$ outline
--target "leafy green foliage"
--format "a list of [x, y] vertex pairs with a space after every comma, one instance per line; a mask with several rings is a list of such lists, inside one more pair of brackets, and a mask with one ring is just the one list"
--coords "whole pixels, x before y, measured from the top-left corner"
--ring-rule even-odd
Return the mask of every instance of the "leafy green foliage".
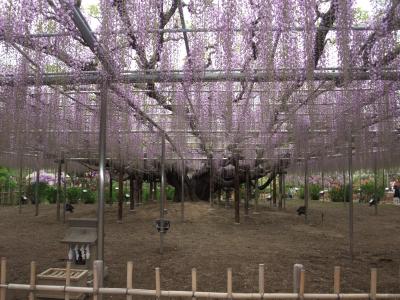
[[335, 187], [332, 187], [329, 191], [329, 195], [332, 202], [342, 202], [344, 201], [344, 197], [346, 194], [346, 197], [345, 201], [348, 202], [349, 202], [350, 196], [350, 191], [348, 183], [345, 187], [343, 185]]
[[0, 190], [2, 190], [15, 189], [17, 185], [17, 183], [10, 169], [2, 167], [0, 167]]
[[[373, 181], [368, 181], [360, 186], [360, 202], [366, 202], [370, 200], [372, 198], [374, 198], [375, 190], [375, 185]], [[384, 188], [381, 184], [380, 186], [377, 186], [377, 188], [376, 195], [378, 199], [382, 199], [384, 195], [385, 191], [385, 186]]]
[[[47, 186], [46, 190], [45, 191], [45, 197], [49, 203], [54, 204], [52, 203], [56, 203], [57, 199], [57, 188], [56, 188], [52, 186]], [[60, 197], [60, 201], [62, 201], [63, 198]], [[61, 194], [60, 196], [62, 196]]]
[[82, 191], [82, 189], [78, 187], [71, 187], [67, 189], [67, 198], [69, 203], [74, 204], [78, 203], [78, 202], [80, 199]]
[[[313, 200], [319, 200], [320, 196], [320, 194], [319, 194], [322, 189], [320, 185], [318, 184], [309, 184], [309, 191], [310, 199]], [[304, 199], [305, 195], [304, 187], [300, 187], [298, 194], [300, 199]]]
[[89, 15], [90, 16], [94, 18], [99, 18], [101, 14], [100, 10], [99, 5], [95, 4], [92, 4], [87, 7], [87, 11]]
[[[45, 202], [47, 201], [48, 191], [47, 191], [49, 187], [48, 184], [43, 182], [39, 182], [38, 189], [39, 202]], [[30, 184], [27, 189], [27, 195], [28, 199], [35, 199], [35, 194], [37, 183], [35, 182], [31, 184]]]
[[360, 24], [367, 22], [369, 18], [369, 12], [364, 9], [360, 7], [356, 7], [354, 11], [354, 17], [357, 23]]
[[87, 204], [92, 204], [96, 202], [96, 193], [93, 191], [85, 189], [82, 189], [81, 192], [80, 200], [84, 203]]

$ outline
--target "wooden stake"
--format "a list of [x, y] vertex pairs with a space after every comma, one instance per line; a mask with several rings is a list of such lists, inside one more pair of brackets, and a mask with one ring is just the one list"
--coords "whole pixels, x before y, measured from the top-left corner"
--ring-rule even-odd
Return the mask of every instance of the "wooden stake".
[[303, 269], [301, 269], [300, 274], [300, 278], [299, 295], [300, 299], [303, 299], [304, 298], [305, 284], [305, 270]]
[[232, 299], [232, 270], [233, 269], [229, 268], [227, 270], [227, 287], [228, 299]]
[[377, 270], [376, 268], [372, 268], [371, 271], [371, 275], [370, 292], [370, 298], [371, 300], [375, 300], [376, 299], [377, 287]]
[[156, 295], [157, 299], [159, 299], [161, 295], [160, 278], [160, 268], [157, 267], [155, 270], [156, 272]]
[[[71, 262], [68, 261], [66, 267], [66, 287], [70, 286], [70, 283], [71, 279], [70, 281], [71, 269]], [[68, 300], [70, 299], [70, 297], [69, 292], [66, 292], [65, 294], [65, 298], [63, 299]]]
[[[6, 284], [6, 258], [4, 257], [1, 258], [0, 275], [0, 284]], [[0, 288], [0, 300], [6, 300], [6, 288], [4, 287], [5, 288]]]
[[[192, 273], [191, 271], [192, 279], [192, 288], [193, 296], [194, 294], [197, 290], [197, 272], [196, 268], [192, 268]], [[193, 297], [192, 297], [193, 300], [197, 298]]]
[[300, 288], [300, 273], [303, 268], [303, 265], [301, 264], [294, 264], [293, 269], [293, 293], [298, 293]]
[[103, 261], [99, 260], [95, 260], [93, 264], [93, 290], [94, 288], [93, 295], [93, 300], [100, 300], [102, 299], [102, 295], [98, 293], [100, 287], [101, 288], [102, 287], [103, 279]]
[[335, 294], [339, 294], [340, 292], [340, 267], [338, 266], [337, 265], [334, 269], [334, 292]]
[[[133, 287], [133, 263], [132, 261], [128, 261], [127, 264], [127, 289], [132, 289]], [[127, 300], [132, 300], [133, 298], [133, 296], [131, 295], [127, 295]]]
[[259, 264], [259, 291], [260, 295], [263, 295], [265, 290], [264, 287], [264, 275], [265, 271], [264, 264]]
[[31, 263], [30, 270], [30, 282], [31, 290], [29, 293], [28, 299], [30, 300], [34, 300], [35, 298], [35, 293], [34, 291], [36, 283], [36, 262], [32, 261]]

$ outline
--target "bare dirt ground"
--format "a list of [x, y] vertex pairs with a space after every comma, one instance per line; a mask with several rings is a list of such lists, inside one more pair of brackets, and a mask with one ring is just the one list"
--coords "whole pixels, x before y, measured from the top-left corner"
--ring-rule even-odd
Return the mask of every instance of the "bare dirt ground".
[[[106, 208], [105, 262], [110, 270], [106, 285], [110, 287], [124, 287], [126, 283], [126, 262], [131, 259], [134, 263], [134, 288], [155, 289], [154, 268], [161, 267], [161, 287], [166, 290], [191, 290], [191, 268], [196, 267], [198, 271], [198, 291], [226, 291], [226, 268], [233, 267], [233, 287], [235, 292], [256, 292], [258, 288], [258, 263], [264, 263], [266, 267], [265, 283], [267, 292], [292, 292], [292, 264], [302, 263], [306, 270], [306, 292], [333, 292], [333, 266], [342, 266], [342, 292], [369, 292], [370, 267], [378, 267], [378, 292], [399, 292], [400, 234], [400, 208], [392, 205], [380, 205], [378, 216], [374, 216], [374, 209], [364, 204], [354, 204], [355, 258], [351, 263], [348, 253], [348, 207], [342, 203], [324, 203], [316, 201], [311, 202], [310, 224], [304, 225], [304, 218], [296, 215], [295, 211], [301, 202], [291, 200], [284, 211], [263, 207], [260, 214], [252, 214], [248, 217], [241, 216], [241, 225], [233, 225], [233, 210], [220, 207], [210, 211], [207, 203], [186, 203], [185, 208], [186, 222], [179, 222], [179, 204], [170, 204], [167, 218], [171, 220], [171, 230], [166, 234], [164, 254], [159, 255], [159, 235], [154, 226], [154, 220], [158, 217], [159, 209], [156, 203], [139, 206], [134, 214], [125, 208], [123, 223], [116, 223], [116, 206]], [[40, 209], [40, 215], [35, 218], [33, 206], [24, 206], [22, 214], [18, 214], [18, 207], [0, 207], [0, 255], [8, 258], [7, 282], [28, 283], [30, 261], [36, 260], [39, 272], [51, 267], [64, 267], [67, 254], [66, 247], [58, 242], [63, 236], [66, 225], [55, 221], [55, 205], [43, 205]], [[96, 207], [92, 205], [77, 205], [72, 217], [84, 217], [95, 216]], [[26, 299], [25, 295], [9, 291], [9, 299]], [[324, 221], [321, 225], [321, 212], [324, 212]]]

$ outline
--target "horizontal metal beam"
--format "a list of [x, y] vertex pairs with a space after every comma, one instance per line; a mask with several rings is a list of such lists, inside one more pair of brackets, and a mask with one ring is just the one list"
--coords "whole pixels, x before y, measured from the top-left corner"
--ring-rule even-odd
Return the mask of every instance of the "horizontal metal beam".
[[[202, 33], [223, 32], [227, 29], [220, 27], [221, 28], [215, 27], [217, 28], [176, 28], [154, 29], [145, 29], [144, 31], [147, 33]], [[12, 36], [17, 39], [30, 38], [52, 38], [68, 36], [72, 36], [72, 33], [68, 31], [62, 31], [55, 33], [47, 33], [25, 34], [17, 34]], [[273, 27], [269, 30], [274, 31], [285, 32], [305, 32], [305, 28], [301, 26], [297, 26], [293, 27], [288, 27], [283, 29], [280, 27]], [[350, 27], [350, 31], [372, 31], [376, 30], [376, 28], [365, 26], [354, 26]], [[335, 26], [331, 27], [326, 27], [320, 26], [314, 30], [320, 29], [321, 30], [337, 31], [339, 29]], [[248, 28], [238, 28], [240, 27], [231, 29], [234, 32], [244, 32], [248, 31]], [[122, 30], [115, 30], [110, 33], [115, 34], [126, 34], [126, 31]], [[0, 41], [8, 39], [4, 34], [0, 34]], [[142, 33], [144, 30], [137, 30], [133, 29], [132, 32], [135, 33]], [[99, 32], [92, 31], [92, 34], [99, 35]], [[254, 28], [255, 32], [259, 30], [258, 28]]]
[[[164, 82], [229, 82], [227, 81], [236, 82], [248, 81], [261, 82], [283, 82], [304, 80], [305, 76], [304, 72], [277, 72], [274, 74], [267, 72], [261, 72], [254, 74], [246, 74], [242, 72], [194, 72], [191, 77], [182, 72], [178, 72], [170, 74], [155, 71], [150, 73], [139, 71], [122, 73], [110, 80], [111, 82], [128, 84], [139, 83]], [[78, 77], [75, 73], [44, 73], [40, 82], [43, 85], [68, 85], [77, 84], [81, 85], [98, 84], [102, 82], [104, 78], [100, 72], [91, 72], [81, 72]], [[367, 71], [358, 71], [351, 74], [351, 79], [357, 81], [367, 81], [373, 78], [378, 80], [395, 81], [400, 80], [400, 70], [394, 71], [385, 71], [380, 74], [372, 74]], [[323, 72], [315, 71], [313, 77], [314, 81], [341, 81], [343, 78], [343, 72]], [[21, 84], [18, 78], [11, 74], [0, 76], [0, 86], [13, 86], [17, 84]], [[31, 74], [24, 83], [28, 85], [33, 85], [37, 84], [37, 78]]]

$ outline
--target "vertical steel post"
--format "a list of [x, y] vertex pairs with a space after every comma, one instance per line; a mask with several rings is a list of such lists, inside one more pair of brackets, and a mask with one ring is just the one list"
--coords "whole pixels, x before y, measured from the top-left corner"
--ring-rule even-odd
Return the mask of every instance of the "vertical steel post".
[[22, 172], [23, 174], [22, 169], [22, 158], [20, 158], [19, 176], [19, 212], [21, 215], [22, 211], [22, 183], [23, 177]]
[[185, 163], [183, 159], [182, 160], [182, 165], [181, 182], [181, 222], [184, 222], [184, 194], [185, 176]]
[[245, 185], [245, 205], [244, 209], [245, 215], [246, 216], [248, 217], [249, 213], [249, 203], [251, 195], [250, 175], [250, 170], [248, 166], [246, 166]]
[[354, 229], [353, 220], [353, 180], [352, 159], [352, 138], [350, 133], [349, 147], [348, 152], [348, 166], [349, 186], [349, 192], [348, 190], [349, 196], [349, 241], [350, 259], [353, 260], [353, 233]]
[[160, 198], [160, 254], [164, 253], [163, 252], [163, 246], [164, 226], [164, 208], [165, 188], [165, 135], [166, 134], [162, 133], [162, 141], [161, 162], [161, 177]]
[[57, 190], [56, 201], [57, 209], [56, 207], [57, 213], [56, 211], [57, 221], [60, 221], [60, 204], [61, 186], [61, 182], [62, 166], [63, 154], [61, 154], [61, 156], [58, 162], [57, 181]]
[[235, 152], [234, 157], [235, 170], [234, 181], [234, 197], [235, 217], [235, 222], [236, 224], [240, 224], [240, 191], [239, 172], [239, 154]]
[[375, 215], [378, 215], [378, 196], [377, 179], [377, 154], [375, 151], [374, 156], [374, 201]]
[[66, 218], [66, 205], [68, 201], [67, 198], [67, 163], [64, 157], [64, 174], [63, 191], [63, 221], [65, 224]]
[[308, 166], [308, 156], [306, 156], [304, 164], [304, 192], [305, 210], [305, 223], [308, 223], [309, 202], [309, 185]]
[[36, 175], [35, 195], [35, 216], [38, 216], [39, 214], [39, 179], [40, 173], [39, 166], [39, 162], [37, 162]]
[[255, 181], [255, 195], [254, 210], [253, 214], [257, 214], [259, 213], [258, 210], [258, 203], [259, 197], [258, 182], [258, 178], [256, 178]]
[[209, 159], [209, 172], [210, 176], [209, 181], [209, 200], [210, 208], [213, 208], [213, 167], [212, 162], [213, 164], [213, 158], [212, 154], [210, 154]]
[[113, 191], [112, 186], [113, 188], [112, 170], [111, 164], [110, 163], [109, 179], [109, 205], [112, 206], [113, 202]]
[[[100, 99], [100, 121], [99, 144], [99, 175], [98, 198], [97, 217], [98, 221], [97, 226], [98, 241], [97, 248], [97, 260], [100, 260], [104, 262], [104, 213], [105, 183], [105, 174], [106, 152], [106, 141], [107, 119], [108, 86], [108, 82], [104, 82], [101, 84]], [[103, 276], [100, 277], [100, 283], [102, 284], [103, 280]]]

